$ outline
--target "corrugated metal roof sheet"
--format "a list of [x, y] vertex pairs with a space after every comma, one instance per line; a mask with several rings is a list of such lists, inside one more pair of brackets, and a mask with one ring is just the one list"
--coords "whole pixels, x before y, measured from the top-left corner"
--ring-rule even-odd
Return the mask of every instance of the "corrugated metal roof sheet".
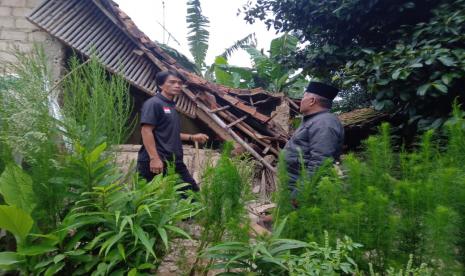
[[149, 94], [153, 94], [156, 90], [155, 75], [159, 70], [149, 59], [145, 57], [136, 43], [128, 38], [124, 31], [116, 27], [116, 24], [100, 9], [91, 0], [51, 0], [45, 2], [35, 10], [28, 18], [41, 28], [67, 45], [87, 56], [96, 55], [109, 71], [116, 73], [120, 73], [133, 85]]

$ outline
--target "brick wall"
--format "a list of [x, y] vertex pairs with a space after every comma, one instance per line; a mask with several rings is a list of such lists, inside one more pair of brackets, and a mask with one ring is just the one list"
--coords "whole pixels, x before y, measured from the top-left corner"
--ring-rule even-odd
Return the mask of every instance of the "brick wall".
[[3, 68], [1, 73], [5, 73], [5, 64], [11, 62], [17, 62], [14, 53], [17, 50], [27, 52], [31, 50], [34, 44], [42, 44], [49, 61], [52, 72], [52, 76], [55, 81], [61, 76], [64, 53], [63, 45], [46, 33], [40, 30], [27, 20], [25, 16], [31, 13], [32, 10], [42, 2], [42, 0], [0, 0], [0, 63]]

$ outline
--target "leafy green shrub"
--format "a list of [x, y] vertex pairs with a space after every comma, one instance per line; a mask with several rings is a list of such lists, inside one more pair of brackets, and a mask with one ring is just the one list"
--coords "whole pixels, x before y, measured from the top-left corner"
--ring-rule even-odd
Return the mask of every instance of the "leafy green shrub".
[[[36, 274], [62, 273], [66, 271], [80, 274], [94, 273], [104, 275], [115, 273], [127, 273], [130, 269], [134, 272], [154, 269], [169, 246], [169, 242], [173, 236], [191, 237], [175, 224], [198, 213], [198, 204], [192, 203], [190, 199], [180, 199], [178, 190], [187, 184], [178, 184], [178, 176], [173, 174], [164, 177], [160, 175], [147, 184], [145, 180], [136, 180], [132, 186], [121, 182], [121, 177], [113, 175], [115, 167], [108, 158], [93, 164], [94, 169], [108, 167], [88, 191], [83, 192], [57, 228], [46, 234], [31, 234], [31, 230], [38, 231], [33, 226], [33, 220], [29, 214], [34, 207], [31, 200], [26, 200], [26, 183], [21, 186], [21, 191], [16, 190], [22, 197], [10, 197], [12, 187], [6, 185], [3, 180], [2, 193], [8, 203], [15, 206], [0, 206], [0, 227], [9, 231], [16, 236], [17, 252], [2, 252], [9, 260], [0, 258], [0, 268]], [[83, 157], [87, 160], [93, 159], [97, 161], [105, 148], [104, 144]], [[12, 170], [21, 170], [8, 167], [2, 177], [10, 177]], [[29, 192], [33, 191], [29, 186]]]
[[215, 264], [211, 268], [225, 270], [225, 274], [230, 275], [245, 275], [250, 272], [259, 275], [334, 275], [338, 273], [355, 273], [357, 270], [357, 266], [350, 256], [351, 251], [360, 247], [360, 245], [352, 242], [349, 238], [345, 237], [343, 242], [338, 239], [336, 249], [330, 246], [327, 232], [325, 232], [325, 245], [322, 247], [313, 242], [309, 243], [296, 240], [280, 238], [286, 222], [285, 218], [274, 230], [271, 235], [258, 236], [257, 239], [246, 242], [225, 242], [208, 248], [205, 253], [206, 257], [213, 259]]
[[336, 247], [332, 248], [330, 245], [328, 233], [325, 231], [325, 239], [324, 246], [321, 246], [313, 242], [308, 244], [308, 248], [301, 255], [293, 256], [285, 263], [289, 269], [289, 275], [328, 275], [355, 274], [357, 271], [357, 265], [350, 255], [353, 254], [352, 251], [356, 250], [363, 245], [353, 242], [349, 237], [345, 236], [343, 240], [336, 240]]
[[[32, 186], [33, 192], [36, 198], [35, 205], [34, 217], [45, 225], [55, 226], [59, 217], [58, 212], [64, 208], [66, 195], [66, 189], [62, 184], [51, 181], [54, 177], [59, 174], [62, 151], [60, 145], [59, 130], [56, 126], [56, 121], [50, 109], [50, 102], [54, 95], [49, 89], [50, 78], [44, 53], [41, 48], [36, 48], [29, 54], [15, 53], [19, 63], [11, 64], [10, 70], [15, 71], [15, 76], [8, 79], [8, 85], [3, 86], [1, 92], [4, 103], [0, 109], [1, 115], [0, 144], [2, 148], [1, 162], [7, 166], [14, 167], [15, 160], [25, 172], [21, 174], [21, 180], [28, 179]], [[23, 181], [19, 181], [18, 185], [22, 185]]]
[[0, 228], [7, 230], [7, 235], [1, 237], [0, 270], [14, 270], [23, 274], [46, 274], [67, 273], [104, 275], [115, 271], [135, 273], [153, 268], [167, 248], [173, 235], [189, 236], [176, 226], [176, 222], [196, 214], [197, 206], [188, 200], [178, 200], [176, 176], [158, 178], [150, 183], [134, 180], [131, 175], [125, 177], [132, 183], [123, 183], [123, 178], [117, 171], [110, 145], [123, 141], [133, 125], [129, 120], [132, 107], [129, 99], [128, 88], [121, 78], [109, 78], [95, 59], [88, 64], [79, 65], [74, 63], [65, 85], [73, 95], [65, 95], [63, 114], [51, 112], [51, 101], [57, 95], [50, 89], [46, 58], [40, 48], [29, 54], [18, 54], [19, 63], [13, 66], [17, 76], [10, 84], [1, 87], [0, 107], [0, 139], [1, 151], [0, 200], [6, 204], [0, 206]]
[[[423, 263], [418, 267], [414, 267], [413, 264], [413, 255], [410, 255], [406, 266], [397, 270], [393, 268], [388, 268], [384, 274], [384, 275], [395, 276], [428, 276], [433, 275], [432, 269], [428, 267], [425, 263]], [[372, 266], [370, 264], [370, 276], [375, 276], [380, 275], [379, 273], [375, 273], [373, 270]]]
[[152, 182], [138, 181], [133, 188], [116, 183], [94, 187], [92, 192], [83, 193], [83, 197], [65, 218], [63, 231], [72, 230], [82, 237], [80, 241], [84, 249], [100, 256], [100, 260], [94, 262], [96, 266], [105, 266], [108, 273], [126, 272], [133, 268], [140, 270], [153, 269], [160, 260], [159, 258], [169, 249], [169, 241], [173, 235], [180, 235], [190, 239], [189, 235], [176, 225], [177, 222], [190, 217], [196, 213], [196, 204], [192, 204], [188, 199], [180, 199], [177, 191], [187, 184], [176, 185], [178, 176], [172, 175], [165, 177], [161, 176], [156, 176]]
[[352, 98], [351, 91], [361, 96], [368, 92], [375, 108], [403, 115], [403, 125], [421, 128], [436, 128], [442, 124], [448, 116], [453, 99], [458, 96], [463, 104], [465, 69], [464, 63], [465, 47], [465, 38], [460, 35], [465, 29], [465, 0], [362, 1], [358, 0], [315, 1], [299, 0], [277, 1], [273, 0], [249, 1], [244, 8], [244, 17], [249, 22], [259, 20], [281, 32], [289, 32], [295, 34], [303, 45], [297, 53], [292, 53], [283, 58], [284, 64], [292, 68], [304, 68], [303, 73], [327, 81], [337, 82], [340, 88], [348, 89], [349, 95], [342, 93], [341, 97]]
[[388, 125], [382, 125], [380, 135], [371, 137], [365, 142], [366, 150], [358, 157], [351, 153], [343, 159], [344, 177], [339, 177], [333, 167], [324, 165], [310, 178], [304, 175], [302, 177], [297, 209], [290, 209], [285, 184], [280, 183], [277, 190], [278, 218], [289, 216], [289, 222], [284, 232], [288, 238], [323, 242], [325, 230], [337, 236], [347, 235], [364, 245], [363, 250], [355, 254], [354, 258], [362, 271], [368, 271], [370, 263], [376, 271], [385, 271], [389, 266], [399, 270], [403, 262], [410, 254], [414, 254], [413, 265], [427, 263], [439, 274], [459, 273], [463, 271], [465, 244], [464, 238], [465, 174], [463, 163], [463, 153], [465, 149], [465, 122], [463, 113], [455, 104], [454, 115], [445, 126], [445, 140], [437, 140], [434, 130], [429, 131], [424, 134], [417, 149], [410, 151], [403, 150], [400, 154], [394, 153]]
[[107, 172], [99, 165], [102, 159], [112, 158], [109, 147], [105, 147], [106, 153], [96, 152], [88, 160], [84, 160], [82, 155], [104, 143], [111, 145], [122, 142], [135, 125], [130, 119], [132, 106], [127, 85], [122, 78], [117, 76], [108, 78], [104, 70], [94, 57], [88, 64], [78, 64], [77, 59], [72, 59], [70, 73], [64, 77], [65, 89], [62, 109], [54, 105], [58, 97], [56, 87], [50, 87], [49, 69], [43, 49], [37, 46], [31, 53], [25, 54], [16, 52], [18, 62], [10, 65], [9, 71], [15, 72], [14, 76], [6, 78], [0, 86], [0, 147], [0, 170], [10, 163], [16, 162], [21, 168], [32, 183], [32, 188], [37, 200], [33, 216], [38, 223], [39, 228], [46, 232], [56, 227], [63, 218], [70, 202], [84, 191], [90, 191], [101, 176]]

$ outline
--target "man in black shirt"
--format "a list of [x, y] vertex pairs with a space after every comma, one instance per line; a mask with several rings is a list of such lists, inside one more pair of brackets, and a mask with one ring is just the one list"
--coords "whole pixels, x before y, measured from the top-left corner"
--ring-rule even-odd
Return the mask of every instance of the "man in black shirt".
[[138, 172], [150, 182], [156, 174], [166, 173], [167, 162], [171, 162], [175, 165], [175, 170], [181, 177], [183, 181], [190, 184], [192, 190], [198, 191], [199, 189], [197, 184], [188, 171], [183, 161], [182, 140], [187, 141], [194, 141], [204, 143], [208, 139], [207, 135], [200, 133], [194, 135], [181, 133], [179, 116], [175, 108], [175, 103], [172, 98], [181, 93], [184, 82], [183, 76], [177, 72], [168, 70], [159, 72], [156, 77], [156, 81], [160, 92], [145, 102], [142, 108], [141, 115], [141, 131], [143, 143], [138, 155]]

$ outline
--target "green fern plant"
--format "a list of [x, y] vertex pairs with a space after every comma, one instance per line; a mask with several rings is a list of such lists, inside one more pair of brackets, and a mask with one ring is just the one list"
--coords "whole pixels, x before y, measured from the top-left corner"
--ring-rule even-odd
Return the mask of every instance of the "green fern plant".
[[202, 189], [200, 195], [200, 202], [203, 208], [197, 222], [203, 227], [201, 240], [210, 243], [215, 243], [221, 241], [225, 235], [230, 235], [231, 237], [243, 239], [247, 237], [248, 226], [247, 222], [244, 198], [248, 189], [247, 187], [248, 183], [242, 179], [239, 171], [230, 158], [230, 152], [233, 146], [229, 143], [226, 143], [220, 158], [216, 166], [206, 168], [203, 176]]
[[188, 32], [189, 36], [187, 37], [190, 51], [194, 59], [196, 65], [201, 71], [205, 66], [205, 59], [208, 48], [209, 30], [208, 32], [209, 20], [202, 13], [201, 5], [199, 0], [187, 0], [187, 14], [186, 21], [188, 25]]

